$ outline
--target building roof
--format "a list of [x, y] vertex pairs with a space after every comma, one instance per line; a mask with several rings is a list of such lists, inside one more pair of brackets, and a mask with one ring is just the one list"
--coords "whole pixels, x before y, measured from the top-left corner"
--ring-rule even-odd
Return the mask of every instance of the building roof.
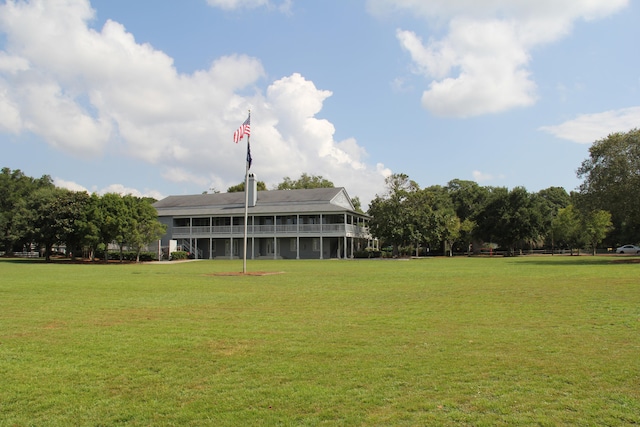
[[[338, 188], [326, 188], [291, 190], [278, 190], [258, 191], [256, 205], [248, 208], [249, 215], [270, 214], [289, 214], [320, 213], [327, 212], [334, 213], [347, 212], [362, 215], [356, 211], [345, 189], [339, 186]], [[170, 196], [153, 204], [160, 216], [201, 215], [239, 215], [244, 214], [245, 192], [236, 192], [234, 193], [224, 193]]]

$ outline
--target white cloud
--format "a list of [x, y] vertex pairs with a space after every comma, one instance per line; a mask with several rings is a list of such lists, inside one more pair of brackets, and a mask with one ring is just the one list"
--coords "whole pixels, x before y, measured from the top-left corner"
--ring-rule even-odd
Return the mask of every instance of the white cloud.
[[54, 177], [53, 182], [56, 187], [64, 188], [73, 191], [90, 193], [94, 192], [100, 195], [103, 195], [107, 193], [114, 193], [122, 195], [132, 195], [138, 197], [151, 197], [159, 200], [167, 196], [155, 190], [145, 190], [141, 191], [137, 189], [127, 187], [121, 184], [112, 184], [102, 189], [93, 188], [92, 191], [81, 185], [73, 181], [69, 181], [58, 177]]
[[[61, 2], [34, 0], [29, 2], [8, 1], [0, 6], [0, 32], [6, 36], [5, 49], [0, 56], [0, 131], [13, 133], [32, 132], [57, 149], [82, 157], [119, 156], [133, 157], [158, 166], [168, 181], [189, 182], [205, 189], [212, 184], [218, 191], [241, 182], [244, 177], [245, 147], [232, 143], [232, 133], [245, 120], [248, 108], [252, 110], [252, 136], [253, 172], [270, 186], [279, 183], [285, 175], [296, 179], [303, 172], [323, 176], [362, 199], [364, 206], [384, 184], [383, 167], [366, 165], [366, 150], [352, 137], [339, 142], [334, 139], [335, 129], [331, 122], [317, 117], [331, 92], [319, 89], [298, 73], [273, 81], [264, 92], [260, 89], [266, 74], [259, 60], [243, 55], [230, 55], [216, 59], [209, 68], [186, 74], [177, 72], [172, 58], [148, 44], [141, 44], [119, 23], [108, 20], [99, 31], [87, 27], [94, 14], [88, 0], [68, 0]], [[138, 195], [143, 193], [120, 185], [108, 190]], [[228, 2], [229, 7], [259, 5], [263, 2]]]
[[[334, 140], [335, 127], [329, 121], [314, 117], [321, 111], [323, 102], [333, 94], [329, 91], [317, 89], [312, 82], [296, 73], [275, 82], [267, 89], [265, 103], [269, 107], [265, 121], [273, 127], [265, 132], [273, 138], [269, 144], [260, 146], [252, 143], [252, 151], [254, 163], [259, 162], [264, 149], [268, 151], [271, 164], [260, 165], [273, 173], [286, 173], [275, 179], [279, 182], [283, 176], [296, 178], [305, 172], [316, 175], [320, 175], [332, 181], [337, 186], [345, 186], [351, 196], [359, 196], [365, 207], [373, 197], [384, 185], [385, 171], [377, 166], [373, 169], [365, 163], [367, 155], [366, 150], [358, 144], [354, 138], [338, 141]], [[252, 142], [254, 137], [252, 125]]]
[[6, 83], [0, 77], [0, 132], [6, 132], [16, 134], [24, 127], [21, 119], [20, 109], [9, 93], [10, 89]]
[[552, 126], [543, 126], [538, 129], [548, 132], [557, 137], [579, 143], [588, 144], [592, 143], [597, 140], [607, 137], [609, 134], [619, 132], [626, 132], [632, 129], [640, 127], [640, 106], [589, 114], [584, 114], [558, 125]]
[[181, 168], [175, 167], [171, 167], [165, 171], [162, 175], [165, 179], [171, 182], [182, 183], [180, 182], [196, 183], [204, 187], [208, 184], [208, 178], [192, 173]]
[[492, 174], [483, 172], [476, 170], [475, 169], [472, 173], [473, 178], [476, 182], [480, 183], [484, 183], [497, 180], [503, 179], [506, 177], [505, 176], [501, 174], [497, 175]]
[[68, 181], [58, 177], [54, 177], [56, 178], [53, 178], [53, 182], [56, 187], [64, 188], [72, 191], [79, 192], [85, 192], [89, 193], [89, 190], [85, 187], [77, 183], [72, 181]]
[[543, 44], [557, 41], [571, 31], [573, 23], [580, 19], [588, 20], [601, 18], [618, 11], [627, 5], [628, 0], [593, 0], [589, 1], [559, 0], [492, 0], [479, 2], [474, 0], [368, 0], [369, 10], [380, 15], [404, 10], [424, 18], [431, 28], [445, 28], [445, 35], [439, 39], [421, 40], [416, 31], [398, 29], [397, 37], [402, 47], [410, 53], [414, 66], [414, 72], [421, 74], [429, 81], [429, 88], [423, 92], [422, 105], [437, 116], [465, 117], [498, 112], [531, 105], [536, 101], [536, 86], [529, 70], [532, 49]]
[[210, 6], [217, 7], [223, 9], [229, 10], [241, 8], [254, 8], [266, 5], [270, 2], [267, 0], [207, 0], [207, 2]]
[[292, 0], [283, 0], [279, 5], [275, 5], [272, 1], [268, 0], [207, 0], [207, 3], [211, 6], [226, 10], [247, 9], [256, 8], [265, 6], [270, 7], [277, 7], [282, 13], [289, 13], [292, 5]]

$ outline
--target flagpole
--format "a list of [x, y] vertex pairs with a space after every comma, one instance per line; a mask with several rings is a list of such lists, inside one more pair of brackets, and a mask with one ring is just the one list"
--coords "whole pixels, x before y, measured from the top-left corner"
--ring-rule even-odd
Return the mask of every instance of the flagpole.
[[[249, 166], [248, 155], [245, 159], [246, 168], [245, 175], [245, 196], [244, 219], [244, 230], [243, 253], [243, 274], [247, 274], [247, 242], [248, 220], [248, 212], [249, 190]], [[247, 154], [249, 149], [250, 132], [247, 136]], [[248, 120], [250, 121], [250, 115], [251, 111], [249, 109], [249, 116]]]

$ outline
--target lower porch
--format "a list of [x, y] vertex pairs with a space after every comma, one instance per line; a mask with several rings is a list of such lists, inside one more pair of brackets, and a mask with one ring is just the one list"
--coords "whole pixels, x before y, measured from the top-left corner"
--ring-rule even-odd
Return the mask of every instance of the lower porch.
[[[364, 250], [367, 246], [368, 240], [362, 238], [348, 237], [247, 237], [247, 259], [342, 259], [353, 258], [356, 251]], [[242, 259], [244, 255], [244, 238], [187, 238], [177, 239], [179, 248], [190, 253], [193, 258], [200, 259]]]

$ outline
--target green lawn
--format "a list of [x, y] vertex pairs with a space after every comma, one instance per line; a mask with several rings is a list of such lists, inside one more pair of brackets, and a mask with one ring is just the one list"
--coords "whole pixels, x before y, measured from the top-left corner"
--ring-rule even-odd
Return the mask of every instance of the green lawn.
[[518, 425], [627, 425], [640, 423], [640, 264], [630, 257], [542, 257], [335, 261], [248, 261], [249, 270], [282, 273], [262, 276], [221, 276], [214, 273], [242, 270], [242, 261], [202, 261], [172, 264], [118, 265], [89, 265], [0, 260], [0, 426], [55, 425], [277, 425], [288, 426], [315, 425], [469, 425], [473, 426]]

